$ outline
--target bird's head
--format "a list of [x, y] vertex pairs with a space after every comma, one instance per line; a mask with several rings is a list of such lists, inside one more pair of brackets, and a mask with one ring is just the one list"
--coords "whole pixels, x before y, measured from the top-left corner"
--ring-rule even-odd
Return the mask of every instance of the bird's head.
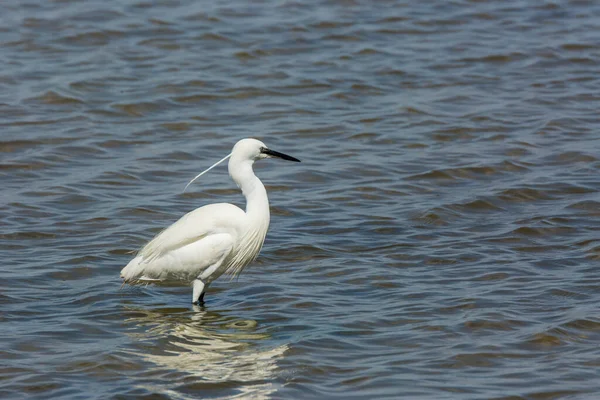
[[290, 161], [299, 162], [301, 161], [291, 156], [270, 149], [262, 142], [256, 139], [250, 138], [240, 140], [236, 143], [232, 151], [232, 156], [237, 158], [246, 159], [254, 161], [266, 158], [279, 158]]
[[188, 183], [184, 189], [184, 193], [188, 186], [201, 176], [226, 160], [231, 157], [230, 164], [232, 160], [236, 164], [241, 162], [254, 161], [266, 158], [279, 158], [290, 161], [299, 162], [301, 161], [291, 156], [270, 149], [261, 141], [251, 138], [247, 138], [239, 141], [235, 144], [231, 153], [204, 171], [199, 174]]

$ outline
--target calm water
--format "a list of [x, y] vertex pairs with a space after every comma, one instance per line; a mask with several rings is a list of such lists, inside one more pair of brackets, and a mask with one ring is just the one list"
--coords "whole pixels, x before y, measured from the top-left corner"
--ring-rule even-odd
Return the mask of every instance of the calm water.
[[[0, 396], [4, 399], [41, 398], [66, 399], [146, 398], [169, 399], [337, 399], [587, 399], [600, 397], [600, 116], [600, 3], [581, 1], [314, 1], [211, 2], [207, 1], [22, 1], [3, 2], [0, 15], [0, 138], [2, 185], [0, 208]], [[245, 202], [222, 166], [181, 194], [189, 179], [228, 153], [238, 138], [257, 137], [275, 149], [303, 159], [301, 165], [268, 159], [255, 168], [270, 192], [272, 225], [259, 260], [237, 280], [219, 279], [209, 290], [205, 307], [192, 307], [190, 288], [120, 288], [119, 272], [140, 246], [183, 214], [210, 201]]]

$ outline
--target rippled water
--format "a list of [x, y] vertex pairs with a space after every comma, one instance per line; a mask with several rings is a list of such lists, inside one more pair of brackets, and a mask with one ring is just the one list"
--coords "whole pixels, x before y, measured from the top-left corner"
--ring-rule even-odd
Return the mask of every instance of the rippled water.
[[[69, 1], [27, 0], [3, 4], [1, 13], [0, 138], [2, 185], [0, 252], [0, 398], [190, 398], [297, 399], [301, 398], [544, 399], [555, 398], [586, 399], [599, 397], [600, 335], [600, 117], [600, 4], [582, 1], [321, 1], [317, 2]], [[190, 288], [120, 288], [119, 271], [148, 239], [191, 209], [213, 201], [244, 202], [223, 166], [203, 178], [183, 195], [184, 183], [226, 154], [237, 139], [256, 136], [275, 149], [301, 158], [301, 165], [270, 160], [257, 164], [257, 172], [269, 189], [272, 211], [271, 229], [259, 260], [237, 280], [220, 279], [212, 285], [203, 308], [190, 305]]]

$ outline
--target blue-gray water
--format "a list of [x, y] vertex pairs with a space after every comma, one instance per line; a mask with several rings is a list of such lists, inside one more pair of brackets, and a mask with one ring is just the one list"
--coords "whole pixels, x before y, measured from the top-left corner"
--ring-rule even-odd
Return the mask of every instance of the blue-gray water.
[[[0, 208], [0, 396], [4, 399], [208, 398], [227, 399], [588, 399], [600, 397], [600, 235], [600, 3], [581, 1], [256, 1], [59, 1], [26, 0], [4, 2], [0, 8], [0, 161], [2, 185]], [[222, 166], [203, 177], [184, 195], [181, 190], [192, 177], [228, 153], [238, 139], [250, 136], [263, 140], [270, 147], [302, 159], [301, 165], [270, 159], [255, 165], [271, 196], [271, 228], [259, 259], [237, 280], [220, 279], [208, 291], [205, 308], [192, 307], [190, 288], [120, 288], [119, 272], [141, 245], [186, 212], [209, 202], [228, 201], [244, 206], [242, 197]]]

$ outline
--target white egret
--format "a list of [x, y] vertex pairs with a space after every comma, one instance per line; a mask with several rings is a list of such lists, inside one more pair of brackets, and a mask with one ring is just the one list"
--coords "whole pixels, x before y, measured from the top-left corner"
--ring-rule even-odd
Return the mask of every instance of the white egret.
[[225, 273], [237, 275], [258, 256], [263, 244], [270, 222], [269, 204], [266, 190], [259, 178], [253, 173], [252, 165], [257, 160], [274, 157], [290, 161], [301, 162], [295, 158], [268, 148], [259, 140], [247, 138], [237, 142], [229, 155], [195, 177], [186, 187], [202, 175], [230, 157], [228, 168], [231, 177], [241, 190], [246, 199], [246, 212], [229, 203], [220, 203], [203, 206], [185, 215], [145, 245], [120, 273], [124, 283], [133, 284], [155, 283], [192, 285], [193, 289], [192, 303], [198, 304], [203, 302], [205, 292], [212, 281]]

